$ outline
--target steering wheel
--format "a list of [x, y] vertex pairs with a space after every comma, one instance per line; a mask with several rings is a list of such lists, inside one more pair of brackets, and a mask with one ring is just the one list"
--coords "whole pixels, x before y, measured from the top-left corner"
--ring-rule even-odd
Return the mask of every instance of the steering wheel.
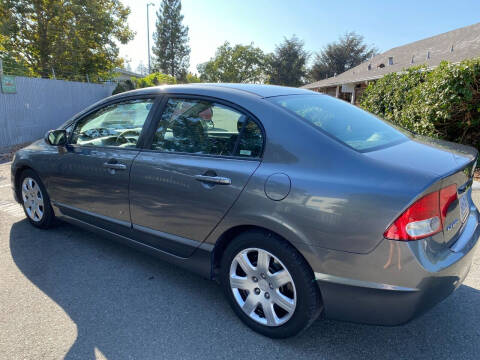
[[130, 134], [133, 135], [138, 136], [140, 135], [139, 131], [131, 129], [129, 129], [122, 132], [117, 136], [115, 140], [115, 144], [121, 145], [119, 144], [125, 144], [130, 143], [135, 145], [136, 143], [136, 141], [131, 141], [131, 139], [128, 139], [126, 136]]

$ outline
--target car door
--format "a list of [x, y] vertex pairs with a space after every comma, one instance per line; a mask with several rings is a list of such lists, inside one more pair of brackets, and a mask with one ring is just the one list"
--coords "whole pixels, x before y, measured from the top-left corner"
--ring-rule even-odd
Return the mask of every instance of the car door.
[[129, 185], [129, 176], [132, 163], [139, 152], [138, 145], [141, 138], [143, 126], [154, 104], [154, 98], [134, 98], [106, 104], [76, 121], [73, 125], [68, 145], [59, 154], [54, 175], [49, 179], [51, 198], [53, 202], [64, 214], [112, 231], [129, 232], [131, 227], [128, 195]]
[[159, 249], [187, 258], [216, 226], [238, 197], [251, 176], [259, 165], [263, 149], [264, 133], [259, 123], [251, 116], [231, 105], [203, 98], [187, 97], [168, 97], [165, 101], [164, 109], [158, 120], [148, 147], [139, 154], [132, 165], [130, 191], [131, 215], [135, 236], [140, 240]]

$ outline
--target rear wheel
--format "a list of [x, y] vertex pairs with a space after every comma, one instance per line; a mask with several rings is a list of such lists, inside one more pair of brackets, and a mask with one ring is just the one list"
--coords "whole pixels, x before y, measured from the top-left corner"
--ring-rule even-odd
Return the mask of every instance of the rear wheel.
[[41, 228], [47, 228], [51, 226], [54, 219], [54, 215], [46, 189], [38, 176], [33, 170], [26, 170], [22, 172], [19, 184], [20, 184], [20, 192], [23, 208], [29, 222], [35, 226]]
[[242, 321], [254, 330], [266, 336], [274, 338], [283, 338], [293, 336], [305, 329], [317, 318], [321, 311], [321, 302], [319, 290], [313, 278], [313, 273], [304, 259], [288, 242], [276, 236], [264, 231], [248, 231], [236, 237], [224, 252], [221, 267], [221, 283], [226, 296], [232, 308]]

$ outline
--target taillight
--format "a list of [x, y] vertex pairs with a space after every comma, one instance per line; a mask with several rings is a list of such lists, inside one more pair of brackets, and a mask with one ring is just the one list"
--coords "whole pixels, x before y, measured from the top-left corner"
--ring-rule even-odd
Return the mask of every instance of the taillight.
[[457, 188], [456, 184], [453, 184], [440, 190], [439, 198], [442, 224], [444, 225], [448, 210], [451, 204], [457, 200]]
[[384, 237], [388, 239], [409, 241], [410, 240], [417, 240], [431, 236], [442, 231], [449, 206], [457, 199], [457, 188], [455, 184], [426, 195], [418, 200], [402, 213], [388, 229], [384, 233]]

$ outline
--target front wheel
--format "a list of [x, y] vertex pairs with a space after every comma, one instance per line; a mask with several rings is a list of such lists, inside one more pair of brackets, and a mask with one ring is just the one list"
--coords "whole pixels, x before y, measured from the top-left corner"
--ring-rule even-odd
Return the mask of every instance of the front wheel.
[[21, 197], [24, 211], [30, 223], [39, 228], [43, 228], [45, 229], [51, 226], [55, 217], [51, 206], [49, 197], [43, 184], [37, 174], [32, 170], [29, 169], [22, 172], [19, 184], [21, 187], [19, 190]]
[[254, 330], [266, 336], [274, 338], [284, 338], [293, 336], [305, 329], [317, 318], [321, 311], [321, 302], [319, 290], [313, 278], [313, 273], [304, 259], [293, 246], [284, 240], [270, 233], [261, 231], [248, 231], [236, 237], [226, 250], [222, 259], [221, 270], [221, 283], [226, 296], [232, 308], [242, 321]]

